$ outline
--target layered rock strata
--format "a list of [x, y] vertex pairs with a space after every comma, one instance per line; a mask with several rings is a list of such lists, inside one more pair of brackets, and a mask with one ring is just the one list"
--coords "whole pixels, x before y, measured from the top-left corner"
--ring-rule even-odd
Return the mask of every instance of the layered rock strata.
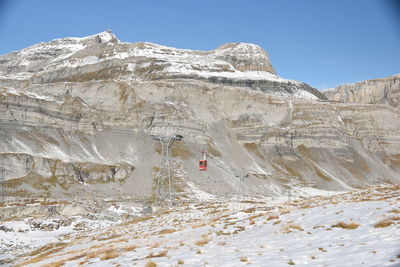
[[396, 108], [400, 108], [400, 74], [395, 75], [384, 78], [368, 80], [356, 83], [344, 85], [331, 89], [327, 90], [323, 92], [326, 97], [330, 100], [334, 101], [350, 103], [378, 104], [382, 104], [391, 106]]
[[[17, 196], [45, 195], [55, 197], [67, 196], [72, 197], [85, 192], [96, 197], [132, 197], [151, 202], [155, 193], [155, 178], [159, 170], [161, 146], [152, 136], [182, 135], [183, 139], [172, 146], [174, 189], [180, 199], [205, 199], [237, 195], [239, 182], [238, 174], [250, 174], [245, 181], [245, 193], [252, 196], [282, 196], [295, 184], [299, 191], [309, 188], [331, 190], [349, 190], [379, 183], [400, 183], [400, 111], [390, 106], [326, 102], [318, 91], [301, 82], [285, 80], [276, 75], [265, 51], [257, 46], [248, 44], [228, 44], [211, 51], [194, 51], [169, 48], [147, 43], [121, 43], [109, 31], [85, 38], [67, 38], [41, 44], [0, 57], [0, 152], [7, 194]], [[198, 172], [197, 165], [204, 148], [208, 154], [209, 168], [208, 172]]]

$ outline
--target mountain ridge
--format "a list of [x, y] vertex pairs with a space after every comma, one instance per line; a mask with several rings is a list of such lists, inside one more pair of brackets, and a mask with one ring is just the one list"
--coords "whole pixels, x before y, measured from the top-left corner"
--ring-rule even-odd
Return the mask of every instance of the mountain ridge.
[[236, 85], [277, 95], [293, 95], [297, 97], [319, 99], [326, 99], [319, 91], [304, 83], [296, 81], [284, 79], [277, 75], [270, 62], [267, 52], [257, 45], [245, 43], [225, 44], [215, 49], [207, 51], [196, 51], [185, 49], [180, 49], [144, 42], [131, 43], [121, 42], [109, 30], [95, 35], [81, 38], [64, 38], [38, 44], [0, 57], [0, 77], [5, 85], [12, 87], [22, 87], [28, 84], [75, 81], [106, 80], [139, 81], [166, 79], [187, 79], [202, 80], [213, 83], [220, 83]]

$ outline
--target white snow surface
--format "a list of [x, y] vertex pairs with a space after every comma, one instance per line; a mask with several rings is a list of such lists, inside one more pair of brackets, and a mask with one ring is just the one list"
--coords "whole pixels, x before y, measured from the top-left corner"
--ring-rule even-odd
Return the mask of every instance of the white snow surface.
[[115, 222], [100, 220], [94, 221], [79, 217], [72, 217], [76, 220], [67, 226], [59, 226], [59, 228], [52, 230], [40, 230], [32, 225], [36, 222], [45, 225], [54, 224], [58, 224], [59, 219], [36, 220], [31, 218], [27, 218], [20, 221], [15, 221], [1, 222], [0, 225], [0, 266], [1, 264], [1, 260], [9, 258], [11, 257], [8, 253], [10, 248], [21, 251], [22, 252], [28, 248], [33, 249], [43, 246], [49, 243], [58, 242], [61, 236], [71, 233], [76, 232], [76, 227], [80, 224], [85, 224], [90, 229], [103, 228], [115, 223]]
[[[180, 263], [189, 266], [321, 266], [400, 266], [400, 186], [382, 186], [371, 189], [354, 191], [348, 193], [300, 199], [290, 202], [273, 203], [261, 201], [213, 201], [187, 204], [146, 217], [82, 234], [78, 233], [59, 241], [65, 243], [65, 247], [60, 251], [55, 251], [42, 258], [36, 263], [26, 266], [40, 266], [53, 263], [58, 264], [63, 263], [67, 266], [85, 265], [100, 266], [144, 266], [149, 262], [153, 262], [160, 266], [176, 266]], [[392, 222], [381, 229], [375, 225], [384, 220]], [[339, 223], [356, 225], [354, 229], [341, 228]], [[35, 259], [34, 255], [19, 258], [19, 262]], [[24, 230], [25, 225], [18, 223], [14, 227]]]
[[35, 92], [28, 91], [26, 90], [22, 91], [11, 87], [2, 87], [4, 88], [0, 88], [0, 94], [2, 95], [6, 95], [25, 96], [31, 98], [37, 99], [38, 100], [42, 100], [50, 102], [55, 102], [59, 104], [61, 104], [64, 102], [57, 99], [56, 99], [52, 96], [50, 96], [42, 94], [40, 95]]

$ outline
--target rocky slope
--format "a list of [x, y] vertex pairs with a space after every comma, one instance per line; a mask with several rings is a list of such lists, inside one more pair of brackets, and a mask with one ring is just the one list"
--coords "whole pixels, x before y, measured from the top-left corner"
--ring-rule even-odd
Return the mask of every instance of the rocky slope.
[[[100, 198], [108, 197], [119, 198], [131, 197], [141, 201], [153, 201], [156, 176], [159, 170], [161, 146], [152, 136], [178, 134], [185, 138], [172, 146], [174, 187], [179, 199], [207, 199], [237, 195], [240, 174], [250, 174], [244, 183], [246, 194], [261, 197], [288, 194], [289, 188], [310, 186], [327, 190], [346, 190], [365, 187], [379, 183], [400, 183], [400, 111], [389, 106], [339, 103], [326, 102], [322, 94], [304, 83], [283, 79], [276, 75], [264, 50], [253, 44], [228, 44], [211, 51], [195, 51], [170, 48], [148, 43], [122, 43], [110, 31], [83, 38], [66, 38], [40, 44], [0, 57], [0, 156], [8, 196], [76, 197], [85, 194]], [[198, 172], [197, 166], [203, 148], [208, 152], [209, 172]]]
[[396, 108], [400, 108], [400, 74], [386, 77], [387, 78], [369, 80], [351, 84], [343, 85], [323, 92], [324, 94], [329, 100], [341, 102], [361, 103], [368, 104], [383, 104], [391, 106]]

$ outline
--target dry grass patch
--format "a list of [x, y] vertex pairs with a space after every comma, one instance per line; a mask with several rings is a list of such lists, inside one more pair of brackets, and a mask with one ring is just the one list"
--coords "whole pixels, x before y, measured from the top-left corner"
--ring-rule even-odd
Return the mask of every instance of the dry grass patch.
[[18, 217], [12, 216], [14, 217], [5, 218], [0, 220], [0, 223], [12, 221], [18, 220]]
[[205, 223], [201, 223], [203, 224], [193, 225], [190, 227], [193, 228], [193, 229], [206, 226], [206, 224]]
[[100, 241], [103, 241], [117, 238], [122, 236], [122, 234], [116, 234], [112, 235], [106, 236], [95, 237], [94, 241], [95, 240]]
[[145, 267], [156, 267], [157, 265], [155, 262], [151, 261], [150, 261], [146, 263]]
[[118, 253], [117, 252], [114, 248], [109, 248], [111, 249], [107, 249], [102, 251], [104, 255], [99, 259], [102, 260], [107, 260], [115, 258], [121, 255]]
[[248, 209], [242, 210], [242, 212], [247, 213], [252, 213], [256, 211], [256, 208], [250, 208]]
[[250, 220], [260, 217], [264, 216], [266, 214], [261, 213], [259, 214], [250, 216], [249, 218]]
[[109, 254], [110, 256], [115, 252], [116, 252], [114, 248], [109, 248], [105, 249], [102, 249], [92, 252], [88, 254], [87, 253], [86, 259], [89, 259], [98, 257], [100, 255], [104, 254], [104, 255], [101, 259], [106, 255]]
[[134, 245], [131, 245], [126, 247], [125, 246], [124, 251], [128, 252], [129, 251], [133, 251], [138, 247]]
[[120, 226], [124, 226], [137, 223], [146, 221], [154, 218], [152, 217], [154, 216], [148, 216], [144, 217], [141, 217], [136, 219], [130, 220], [120, 224]]
[[225, 232], [221, 230], [217, 231], [216, 234], [217, 236], [226, 235], [231, 235], [231, 233], [229, 232]]
[[43, 206], [56, 205], [66, 205], [71, 203], [69, 201], [57, 200], [53, 201], [49, 201], [43, 200], [45, 201], [39, 201], [38, 203]]
[[43, 267], [58, 267], [63, 266], [65, 265], [65, 261], [64, 260], [60, 260], [62, 261], [59, 261], [43, 265]]
[[300, 231], [304, 231], [304, 230], [300, 225], [296, 224], [290, 224], [289, 227], [290, 229], [294, 229]]
[[285, 209], [281, 211], [280, 214], [281, 215], [287, 214], [291, 212], [289, 210], [285, 210]]
[[224, 228], [225, 230], [226, 228], [227, 227], [232, 225], [236, 225], [237, 222], [233, 221], [225, 221]]
[[14, 266], [15, 267], [25, 266], [26, 265], [36, 263], [44, 260], [50, 258], [52, 254], [57, 253], [69, 245], [65, 243], [53, 243], [42, 247], [34, 251], [29, 255], [31, 256], [38, 255], [38, 256], [23, 262]]
[[169, 251], [165, 250], [163, 251], [162, 251], [158, 253], [150, 253], [150, 254], [145, 257], [147, 258], [151, 258], [162, 257], [166, 257], [168, 253], [168, 252]]
[[235, 226], [235, 228], [236, 230], [231, 233], [233, 234], [237, 234], [242, 231], [246, 230], [246, 228], [242, 226]]
[[214, 209], [216, 210], [212, 210], [207, 213], [207, 215], [211, 215], [216, 214], [220, 212], [218, 209]]
[[348, 230], [350, 230], [358, 228], [360, 225], [356, 223], [352, 222], [352, 223], [339, 222], [336, 224], [332, 225], [332, 227], [340, 228]]
[[203, 246], [209, 243], [210, 240], [208, 239], [203, 239], [198, 241], [194, 244], [196, 245], [201, 246]]
[[275, 215], [270, 215], [267, 219], [267, 221], [274, 220], [275, 219], [279, 219], [279, 216]]
[[393, 221], [391, 219], [387, 218], [385, 219], [384, 219], [374, 224], [374, 228], [383, 228], [391, 226], [393, 223]]
[[200, 236], [204, 239], [207, 238], [209, 234], [203, 234]]
[[153, 244], [149, 247], [152, 248], [156, 248], [160, 247], [161, 243], [158, 242]]
[[100, 252], [102, 251], [95, 251], [97, 252], [92, 252], [88, 254], [87, 253], [86, 259], [90, 259], [95, 258], [102, 253]]
[[371, 198], [370, 199], [368, 195], [367, 197], [363, 198], [362, 198], [360, 202], [373, 201], [380, 200], [384, 200], [392, 198], [390, 197], [392, 196], [382, 197], [377, 199]]
[[83, 254], [78, 254], [67, 259], [67, 261], [74, 261], [78, 259], [82, 258], [86, 256], [86, 253], [81, 253]]
[[111, 241], [106, 243], [107, 245], [112, 244], [120, 243], [127, 242], [128, 242], [128, 239], [126, 238], [122, 238], [124, 239], [119, 239]]
[[313, 206], [309, 204], [305, 204], [300, 206], [299, 205], [299, 209], [309, 209], [313, 207]]
[[107, 253], [103, 255], [100, 259], [104, 261], [105, 260], [107, 260], [115, 258], [119, 256], [120, 256], [120, 254], [116, 252], [109, 252], [111, 253]]
[[159, 230], [158, 234], [168, 234], [176, 232], [176, 230], [174, 229], [164, 229], [160, 231]]
[[[30, 256], [34, 256], [46, 252], [46, 254], [58, 248], [62, 248], [61, 249], [67, 246], [67, 245], [68, 244], [59, 242], [60, 243], [51, 243], [37, 249], [30, 253]], [[58, 249], [57, 251], [59, 251]]]
[[288, 233], [293, 232], [290, 230], [304, 231], [304, 230], [300, 225], [296, 224], [290, 224], [292, 223], [288, 224], [283, 227], [282, 226], [282, 230], [284, 233]]

